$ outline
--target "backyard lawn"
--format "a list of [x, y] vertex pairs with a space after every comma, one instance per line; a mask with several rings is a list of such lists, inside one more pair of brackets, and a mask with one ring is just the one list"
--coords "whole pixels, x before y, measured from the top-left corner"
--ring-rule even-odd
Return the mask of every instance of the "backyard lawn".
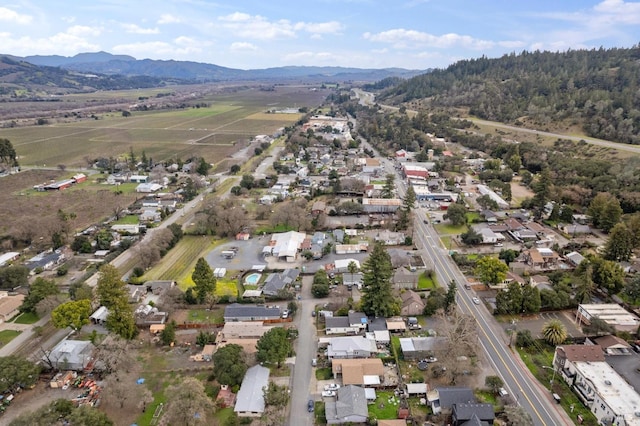
[[391, 391], [377, 391], [375, 404], [369, 405], [369, 417], [375, 419], [396, 419], [399, 406], [399, 398]]
[[197, 323], [220, 324], [224, 323], [223, 314], [223, 309], [220, 308], [211, 310], [199, 309], [189, 310], [188, 318], [188, 322]]
[[32, 324], [36, 323], [39, 319], [38, 315], [35, 313], [29, 312], [25, 312], [16, 317], [12, 322], [19, 324]]
[[432, 278], [423, 273], [419, 275], [418, 280], [418, 290], [427, 290], [434, 289], [438, 286], [437, 283], [435, 276]]
[[0, 344], [5, 345], [8, 343], [21, 333], [20, 331], [8, 330], [2, 330], [4, 331], [0, 331]]

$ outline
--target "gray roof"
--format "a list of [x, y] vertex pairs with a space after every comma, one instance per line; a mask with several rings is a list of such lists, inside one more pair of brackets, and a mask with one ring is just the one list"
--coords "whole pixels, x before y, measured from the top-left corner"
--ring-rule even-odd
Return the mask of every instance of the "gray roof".
[[366, 315], [362, 312], [350, 312], [348, 313], [349, 323], [352, 325], [361, 325], [366, 326], [368, 319]]
[[355, 273], [351, 273], [347, 272], [343, 274], [343, 284], [348, 286], [351, 285], [356, 285], [360, 283], [363, 283], [364, 274], [359, 272]]
[[332, 231], [334, 232], [333, 233], [335, 240], [341, 243], [344, 239], [344, 231], [341, 229], [336, 229]]
[[83, 368], [88, 364], [91, 359], [90, 357], [95, 347], [90, 341], [70, 340], [63, 340], [50, 351], [49, 358], [52, 362], [57, 364], [58, 368], [62, 368], [63, 364], [68, 369], [78, 370]]
[[290, 284], [296, 280], [299, 275], [300, 271], [297, 269], [288, 269], [280, 273], [269, 274], [266, 279], [262, 290], [264, 294], [273, 296], [277, 295], [278, 291], [284, 289], [286, 285]]
[[366, 418], [368, 417], [368, 410], [365, 389], [358, 386], [352, 385], [347, 385], [337, 390], [337, 397], [335, 403], [325, 403], [325, 413], [327, 420], [334, 419], [340, 419], [352, 416], [362, 416]]
[[440, 406], [446, 408], [451, 408], [455, 404], [472, 404], [476, 402], [475, 397], [471, 388], [463, 387], [439, 387], [435, 389], [439, 392], [438, 393]]
[[268, 386], [269, 376], [269, 369], [260, 365], [255, 365], [247, 370], [239, 391], [238, 392], [234, 412], [264, 412], [265, 407], [264, 398], [264, 393], [263, 388]]
[[427, 337], [399, 338], [400, 342], [403, 353], [407, 352], [422, 351], [433, 351], [439, 348], [443, 348], [446, 343], [446, 338], [442, 337], [432, 336]]
[[344, 316], [340, 316], [336, 317], [325, 317], [325, 320], [326, 328], [332, 328], [337, 327], [335, 328], [349, 327], [350, 323], [349, 322], [349, 318]]
[[483, 403], [457, 403], [452, 406], [452, 408], [458, 421], [462, 421], [471, 420], [474, 416], [483, 421], [493, 421], [495, 414], [493, 406], [491, 404]]
[[370, 318], [368, 324], [368, 331], [372, 332], [375, 331], [386, 331], [387, 327], [386, 318], [378, 317], [374, 318]]
[[280, 307], [272, 307], [253, 305], [247, 305], [235, 303], [230, 305], [226, 306], [224, 316], [224, 318], [247, 317], [253, 317], [258, 318], [269, 317], [280, 318]]

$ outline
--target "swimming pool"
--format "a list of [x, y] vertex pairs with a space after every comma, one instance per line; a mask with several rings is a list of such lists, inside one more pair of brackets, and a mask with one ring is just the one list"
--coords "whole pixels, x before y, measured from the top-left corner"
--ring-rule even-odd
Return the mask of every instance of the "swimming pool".
[[252, 273], [245, 278], [245, 283], [251, 285], [257, 285], [258, 282], [261, 276], [261, 274], [259, 273]]

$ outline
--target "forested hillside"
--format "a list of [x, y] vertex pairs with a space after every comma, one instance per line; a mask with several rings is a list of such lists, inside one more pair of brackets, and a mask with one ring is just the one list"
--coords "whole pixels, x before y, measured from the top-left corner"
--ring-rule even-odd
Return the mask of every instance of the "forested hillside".
[[414, 77], [384, 92], [379, 98], [383, 102], [404, 102], [424, 99], [429, 106], [462, 107], [468, 108], [470, 114], [486, 119], [508, 123], [521, 124], [523, 120], [543, 130], [552, 121], [561, 121], [582, 126], [587, 135], [613, 141], [640, 145], [640, 47], [628, 49], [575, 50], [561, 53], [539, 52], [506, 55], [497, 59], [482, 58], [460, 61], [445, 69]]

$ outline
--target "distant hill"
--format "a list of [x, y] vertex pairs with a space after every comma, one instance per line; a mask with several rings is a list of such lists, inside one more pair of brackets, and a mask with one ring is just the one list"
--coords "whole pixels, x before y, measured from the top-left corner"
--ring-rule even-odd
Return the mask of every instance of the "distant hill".
[[143, 76], [98, 75], [94, 74], [81, 73], [56, 67], [35, 65], [25, 61], [21, 58], [7, 55], [0, 55], [0, 96], [27, 98], [35, 98], [52, 94], [58, 94], [84, 92], [89, 92], [97, 90], [110, 90], [157, 87], [169, 84], [186, 83], [181, 80]]
[[418, 102], [427, 107], [442, 107], [467, 108], [470, 114], [486, 119], [543, 129], [554, 123], [562, 123], [566, 126], [581, 125], [588, 135], [609, 140], [640, 145], [640, 49], [636, 47], [628, 49], [573, 50], [561, 53], [545, 52], [526, 52], [508, 55], [495, 59], [482, 58], [460, 61], [443, 70], [437, 70], [403, 81], [384, 91], [379, 97], [382, 102], [391, 103]]
[[137, 59], [124, 55], [114, 55], [104, 52], [82, 53], [72, 57], [56, 56], [28, 56], [22, 60], [37, 65], [58, 67], [79, 72], [111, 75], [142, 76], [202, 81], [274, 80], [293, 79], [301, 80], [332, 81], [339, 82], [348, 80], [357, 81], [375, 81], [390, 77], [410, 78], [424, 72], [420, 70], [409, 70], [397, 68], [375, 69], [367, 69], [340, 67], [321, 67], [291, 66], [261, 69], [243, 70], [224, 67], [218, 65], [187, 61]]

